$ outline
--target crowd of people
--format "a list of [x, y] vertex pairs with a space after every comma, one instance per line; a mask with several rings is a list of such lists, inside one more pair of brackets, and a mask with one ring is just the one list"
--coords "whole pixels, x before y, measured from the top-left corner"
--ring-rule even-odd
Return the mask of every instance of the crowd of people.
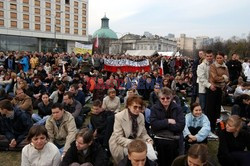
[[[111, 55], [91, 54], [57, 53], [0, 52], [0, 150], [22, 150], [21, 166], [36, 165], [70, 165], [97, 166], [101, 165], [136, 166], [201, 165], [214, 165], [208, 154], [207, 144], [209, 137], [219, 138], [218, 160], [221, 165], [244, 166], [250, 162], [250, 111], [250, 59], [240, 60], [236, 53], [232, 53], [232, 57], [229, 61], [223, 52], [199, 51], [199, 55], [193, 59], [185, 57], [165, 57], [160, 55], [151, 57], [122, 55], [117, 56]], [[105, 59], [126, 59], [137, 62], [148, 60], [150, 65], [150, 70], [139, 69], [135, 72], [120, 72], [119, 67], [115, 73], [105, 70]], [[232, 105], [231, 115], [226, 122], [220, 120], [222, 105]], [[190, 96], [191, 103], [187, 104]]]

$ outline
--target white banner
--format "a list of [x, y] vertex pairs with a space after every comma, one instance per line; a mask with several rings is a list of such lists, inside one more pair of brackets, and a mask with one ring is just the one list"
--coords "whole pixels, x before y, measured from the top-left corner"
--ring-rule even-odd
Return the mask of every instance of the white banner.
[[117, 60], [113, 59], [104, 59], [104, 64], [110, 66], [132, 66], [136, 67], [149, 66], [149, 60], [136, 61], [134, 61], [126, 59], [121, 59]]

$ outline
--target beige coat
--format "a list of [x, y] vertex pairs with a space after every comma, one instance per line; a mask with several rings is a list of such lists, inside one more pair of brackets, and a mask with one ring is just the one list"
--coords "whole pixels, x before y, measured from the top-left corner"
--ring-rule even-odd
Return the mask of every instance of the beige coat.
[[33, 109], [32, 100], [28, 95], [26, 95], [23, 100], [19, 100], [16, 96], [11, 102], [14, 106], [16, 106], [22, 110], [26, 111], [31, 114], [33, 113]]
[[215, 86], [219, 88], [224, 88], [227, 82], [228, 82], [229, 76], [228, 69], [224, 62], [222, 65], [218, 64], [216, 61], [210, 66], [209, 77], [209, 82]]
[[[124, 151], [126, 151], [126, 149], [129, 143], [132, 142], [132, 139], [128, 139], [132, 132], [132, 122], [129, 116], [128, 110], [126, 109], [120, 112], [115, 115], [114, 129], [109, 141], [109, 143], [110, 151], [114, 160], [115, 164], [119, 164], [117, 163], [124, 158]], [[138, 129], [137, 138], [141, 139], [147, 141], [145, 140], [151, 139], [147, 133], [146, 129], [145, 128], [144, 116], [140, 113], [138, 118], [137, 119], [138, 125]]]
[[75, 140], [75, 136], [77, 132], [75, 121], [74, 117], [69, 112], [65, 111], [63, 117], [63, 119], [58, 129], [56, 122], [53, 118], [52, 115], [47, 119], [46, 124], [45, 126], [48, 132], [49, 138], [50, 138], [50, 142], [55, 143], [60, 145], [64, 145], [64, 152], [66, 152], [69, 148], [71, 143]]

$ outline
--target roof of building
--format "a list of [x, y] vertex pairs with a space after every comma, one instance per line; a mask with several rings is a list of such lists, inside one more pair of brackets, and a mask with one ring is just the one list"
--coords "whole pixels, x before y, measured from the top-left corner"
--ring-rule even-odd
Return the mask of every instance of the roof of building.
[[117, 35], [114, 31], [109, 28], [109, 20], [106, 16], [106, 15], [101, 19], [102, 21], [102, 23], [101, 28], [94, 32], [93, 37], [94, 38], [96, 38], [98, 34], [98, 39], [99, 38], [105, 38], [114, 39], [118, 39]]

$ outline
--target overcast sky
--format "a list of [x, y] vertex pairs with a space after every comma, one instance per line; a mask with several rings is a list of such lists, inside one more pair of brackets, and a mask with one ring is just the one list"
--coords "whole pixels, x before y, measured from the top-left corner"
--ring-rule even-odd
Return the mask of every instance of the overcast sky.
[[169, 33], [174, 33], [178, 38], [181, 33], [185, 33], [188, 37], [205, 36], [214, 37], [219, 36], [225, 39], [227, 39], [233, 36], [243, 37], [249, 34], [250, 30], [250, 0], [89, 0], [89, 34], [92, 34], [101, 27], [101, 18], [105, 15], [110, 19], [109, 24], [110, 28], [116, 32], [119, 37], [123, 34], [130, 33], [142, 35], [145, 31], [162, 36], [165, 36]]

